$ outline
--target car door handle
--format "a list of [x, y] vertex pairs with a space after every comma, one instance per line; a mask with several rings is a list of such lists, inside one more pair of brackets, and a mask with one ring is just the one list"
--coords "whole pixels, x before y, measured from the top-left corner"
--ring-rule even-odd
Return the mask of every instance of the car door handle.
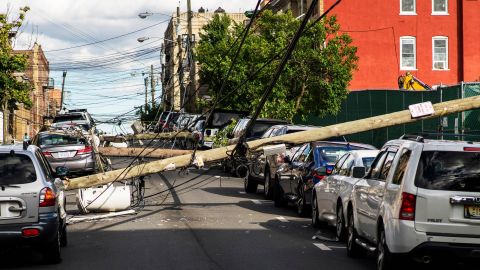
[[381, 198], [384, 197], [384, 194], [378, 194], [377, 196]]
[[26, 208], [25, 206], [19, 207], [11, 206], [7, 209], [11, 212], [21, 212], [27, 209]]

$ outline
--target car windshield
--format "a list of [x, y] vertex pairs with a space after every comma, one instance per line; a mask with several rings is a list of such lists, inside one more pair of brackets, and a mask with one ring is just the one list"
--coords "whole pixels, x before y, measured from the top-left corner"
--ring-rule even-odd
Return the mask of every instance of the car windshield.
[[376, 157], [363, 157], [362, 160], [363, 164], [367, 171], [370, 167], [371, 167], [371, 165], [373, 162], [375, 158]]
[[461, 191], [480, 192], [480, 152], [464, 152], [442, 151], [424, 151], [421, 156], [417, 170], [415, 182], [415, 185], [420, 188], [435, 190]]
[[62, 145], [84, 145], [86, 144], [86, 140], [82, 138], [65, 135], [59, 134], [49, 134], [47, 135], [41, 136], [39, 142], [41, 146]]
[[31, 159], [26, 155], [20, 154], [0, 153], [0, 185], [10, 185], [31, 183], [36, 180], [36, 175], [35, 168]]
[[83, 116], [82, 114], [71, 114], [67, 115], [57, 115], [53, 121], [55, 123], [60, 122], [64, 122], [77, 121], [82, 120], [82, 121], [86, 120]]

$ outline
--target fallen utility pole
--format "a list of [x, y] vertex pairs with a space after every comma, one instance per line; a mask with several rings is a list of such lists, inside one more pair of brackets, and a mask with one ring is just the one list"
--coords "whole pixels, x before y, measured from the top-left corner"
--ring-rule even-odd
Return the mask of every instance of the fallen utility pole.
[[[419, 118], [413, 119], [409, 110], [402, 111], [368, 118], [329, 126], [275, 137], [262, 139], [248, 142], [248, 147], [254, 150], [266, 145], [280, 143], [299, 144], [326, 139], [327, 138], [346, 135], [413, 122], [426, 119], [441, 117], [446, 115], [480, 108], [480, 96], [472, 97], [444, 102], [433, 105], [434, 113], [431, 115]], [[189, 166], [191, 159], [191, 154], [188, 154], [133, 166], [127, 170], [121, 169], [107, 172], [103, 174], [98, 174], [71, 179], [69, 184], [66, 187], [68, 190], [93, 186], [110, 183], [116, 179], [127, 179], [131, 178]], [[197, 159], [206, 162], [212, 162], [221, 160], [227, 158], [227, 152], [234, 149], [235, 145], [219, 148], [201, 152], [196, 155]]]
[[194, 151], [190, 150], [166, 149], [157, 149], [153, 148], [149, 149], [139, 148], [125, 148], [105, 147], [101, 147], [97, 150], [102, 154], [106, 156], [113, 157], [135, 157], [137, 156], [141, 157], [162, 158], [166, 158], [183, 155], [190, 154]]
[[100, 139], [103, 143], [103, 141], [110, 142], [125, 142], [125, 141], [134, 139], [141, 140], [147, 140], [156, 139], [161, 140], [178, 138], [179, 139], [192, 139], [194, 138], [191, 132], [170, 132], [168, 133], [163, 133], [159, 134], [153, 133], [145, 133], [133, 135], [121, 136], [100, 136]]

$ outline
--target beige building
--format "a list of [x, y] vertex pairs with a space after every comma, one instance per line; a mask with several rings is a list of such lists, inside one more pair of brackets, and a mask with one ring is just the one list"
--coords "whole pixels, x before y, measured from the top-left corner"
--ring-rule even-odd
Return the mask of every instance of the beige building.
[[[271, 0], [272, 3], [267, 7], [275, 12], [285, 12], [290, 10], [295, 17], [300, 18], [304, 16], [308, 9], [312, 1], [310, 0]], [[323, 11], [323, 0], [319, 0], [318, 3], [319, 3], [314, 12], [312, 19], [315, 19], [319, 17]], [[261, 4], [262, 8], [266, 6], [270, 0], [264, 0]]]
[[[184, 106], [188, 112], [193, 110], [196, 98], [202, 98], [206, 93], [207, 86], [199, 86], [198, 79], [199, 67], [196, 62], [196, 85], [197, 91], [189, 91], [190, 77], [190, 66], [188, 50], [188, 16], [187, 12], [182, 12], [179, 17], [174, 13], [164, 34], [164, 48], [165, 60], [163, 76], [163, 101], [165, 109], [172, 109], [177, 112]], [[198, 42], [199, 34], [202, 30], [203, 26], [209, 23], [215, 14], [224, 13], [237, 23], [244, 23], [248, 18], [242, 13], [226, 13], [221, 7], [213, 12], [208, 12], [202, 8], [192, 14], [192, 37], [194, 44]]]

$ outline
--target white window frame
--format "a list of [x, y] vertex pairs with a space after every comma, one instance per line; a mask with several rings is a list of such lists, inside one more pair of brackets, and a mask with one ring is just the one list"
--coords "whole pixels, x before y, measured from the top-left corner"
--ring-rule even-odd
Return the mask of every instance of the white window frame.
[[[448, 41], [448, 37], [444, 36], [436, 36], [432, 37], [432, 70], [443, 71], [448, 71], [449, 69], [449, 54], [448, 52], [449, 48]], [[435, 68], [435, 41], [437, 40], [445, 40], [446, 42], [446, 50], [445, 55], [446, 53], [445, 68], [443, 69]]]
[[[401, 37], [400, 38], [400, 70], [417, 70], [416, 59], [417, 61], [416, 48], [416, 38], [413, 36], [403, 36]], [[405, 66], [403, 64], [403, 42], [408, 40], [413, 40], [414, 58], [414, 65], [413, 67]]]
[[434, 11], [434, 5], [435, 1], [438, 1], [436, 0], [432, 0], [432, 13], [430, 14], [435, 15], [449, 15], [448, 10], [448, 6], [449, 8], [448, 1], [450, 0], [442, 0], [445, 1], [446, 9], [445, 11]]
[[399, 1], [400, 7], [400, 15], [417, 15], [416, 10], [416, 0], [412, 0], [414, 1], [414, 10], [412, 11], [403, 11], [402, 9], [403, 5], [402, 7], [403, 0], [401, 0]]

